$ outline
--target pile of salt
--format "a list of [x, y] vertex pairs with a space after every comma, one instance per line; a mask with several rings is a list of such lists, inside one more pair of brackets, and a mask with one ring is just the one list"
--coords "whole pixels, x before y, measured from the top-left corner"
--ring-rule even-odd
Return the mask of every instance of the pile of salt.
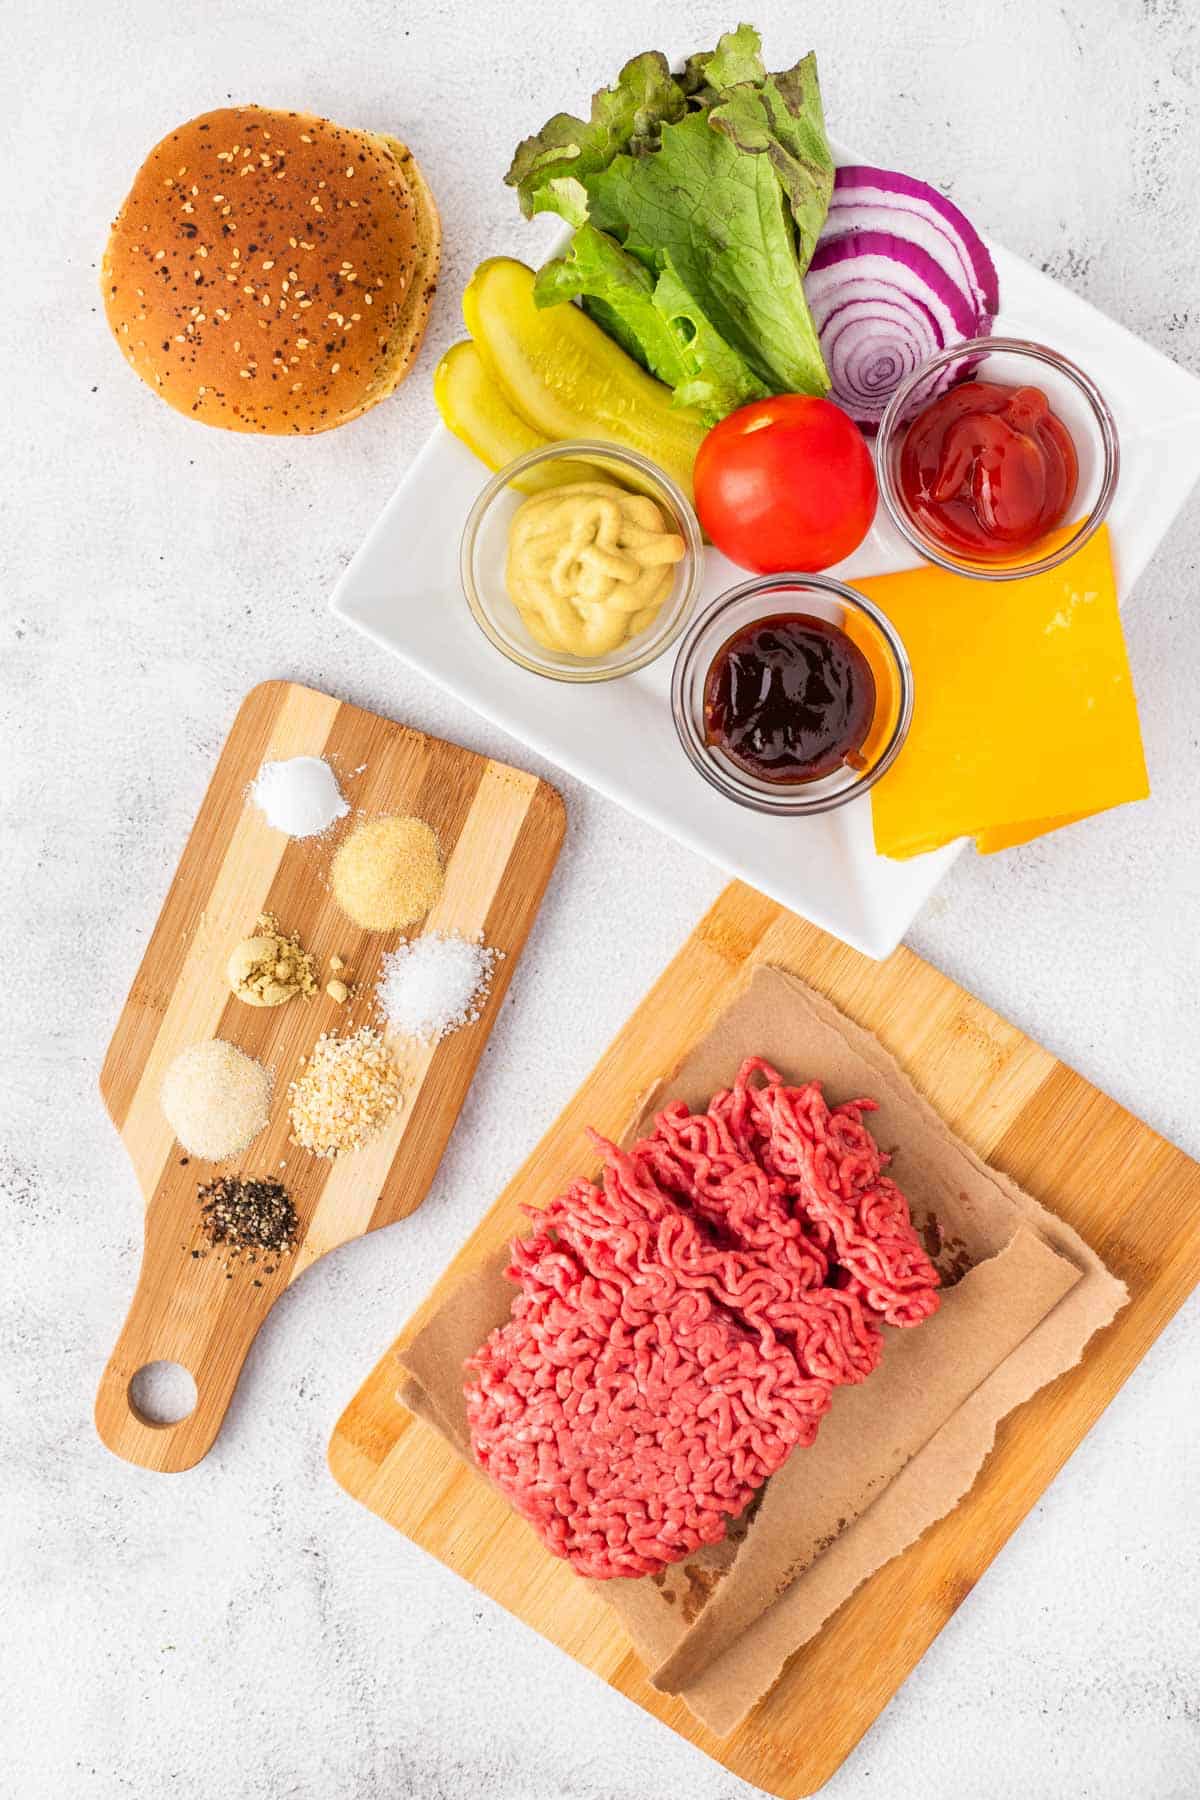
[[294, 838], [304, 838], [321, 834], [350, 811], [328, 762], [316, 757], [301, 756], [282, 761], [264, 763], [250, 789], [250, 798], [266, 817], [270, 825]]
[[458, 936], [430, 932], [411, 942], [404, 942], [384, 959], [382, 976], [376, 990], [377, 1001], [390, 1030], [399, 1036], [433, 1042], [477, 1019], [490, 987], [497, 951], [481, 943]]

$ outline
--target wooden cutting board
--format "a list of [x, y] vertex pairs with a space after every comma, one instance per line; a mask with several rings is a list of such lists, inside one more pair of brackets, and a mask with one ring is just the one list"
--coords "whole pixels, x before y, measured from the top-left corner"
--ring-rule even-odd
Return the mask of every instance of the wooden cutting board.
[[[830, 1777], [891, 1697], [1200, 1278], [1200, 1167], [980, 1002], [902, 946], [882, 964], [866, 959], [740, 883], [725, 890], [347, 1408], [329, 1446], [330, 1469], [350, 1494], [737, 1775], [784, 1800], [813, 1793]], [[1006, 1419], [975, 1486], [957, 1508], [863, 1585], [790, 1661], [781, 1679], [736, 1731], [722, 1741], [699, 1723], [680, 1700], [654, 1690], [604, 1600], [545, 1549], [482, 1477], [464, 1465], [437, 1434], [396, 1403], [397, 1354], [454, 1286], [523, 1225], [517, 1203], [544, 1204], [578, 1170], [584, 1126], [619, 1135], [640, 1096], [705, 1033], [757, 961], [794, 971], [876, 1036], [957, 1133], [976, 1151], [1075, 1226], [1128, 1285], [1131, 1301], [1088, 1347], [1081, 1363]]]
[[[219, 1429], [253, 1338], [279, 1294], [322, 1254], [413, 1211], [430, 1185], [539, 905], [562, 841], [565, 819], [559, 793], [533, 776], [289, 682], [255, 687], [238, 712], [114, 1035], [101, 1075], [101, 1094], [130, 1154], [147, 1203], [143, 1262], [131, 1309], [100, 1384], [94, 1416], [103, 1442], [124, 1459], [161, 1472], [188, 1469], [208, 1451]], [[403, 935], [359, 931], [340, 913], [327, 883], [332, 854], [361, 815], [416, 814], [436, 829], [445, 865], [445, 886], [425, 928], [482, 937], [501, 953], [481, 1018], [432, 1046], [397, 1053], [404, 1079], [402, 1103], [388, 1126], [354, 1154], [330, 1163], [288, 1143], [287, 1086], [321, 1032], [349, 1032], [372, 1020], [372, 994], [383, 956]], [[271, 1123], [244, 1155], [219, 1169], [277, 1177], [288, 1187], [300, 1220], [301, 1240], [290, 1256], [234, 1264], [204, 1245], [196, 1188], [221, 1170], [184, 1154], [160, 1112], [159, 1093], [164, 1072], [180, 1049], [215, 1036], [229, 1040], [275, 1072]], [[323, 986], [331, 955], [343, 957], [358, 989], [343, 1006], [324, 996], [259, 1010], [231, 997], [224, 972], [229, 953], [268, 910], [314, 954]], [[352, 813], [322, 839], [294, 840], [271, 827], [245, 794], [264, 760], [324, 755], [337, 774]], [[174, 1425], [152, 1424], [130, 1402], [130, 1381], [142, 1366], [157, 1359], [181, 1363], [194, 1377], [199, 1399], [190, 1416]]]

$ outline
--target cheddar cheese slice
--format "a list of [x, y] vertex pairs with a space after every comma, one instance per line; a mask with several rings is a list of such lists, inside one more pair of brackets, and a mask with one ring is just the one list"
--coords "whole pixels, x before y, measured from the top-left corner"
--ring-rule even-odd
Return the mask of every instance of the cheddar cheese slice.
[[880, 854], [903, 859], [971, 834], [984, 851], [1003, 849], [1088, 815], [1149, 794], [1132, 682], [1121, 628], [1107, 530], [1102, 527], [1083, 549], [1054, 572], [991, 585], [930, 567], [860, 580], [857, 585], [890, 617], [907, 649], [914, 676], [914, 715], [908, 739], [895, 764], [872, 790], [875, 842]]

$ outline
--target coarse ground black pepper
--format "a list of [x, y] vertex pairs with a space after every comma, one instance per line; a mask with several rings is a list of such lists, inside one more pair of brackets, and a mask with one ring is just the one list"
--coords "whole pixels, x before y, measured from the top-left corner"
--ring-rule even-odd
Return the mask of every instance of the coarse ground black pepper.
[[[288, 1190], [274, 1179], [246, 1179], [236, 1176], [224, 1176], [198, 1188], [197, 1199], [202, 1211], [204, 1232], [212, 1245], [225, 1247], [233, 1257], [247, 1251], [248, 1261], [257, 1262], [259, 1252], [286, 1254], [294, 1250], [298, 1237], [298, 1218]], [[265, 1272], [273, 1273], [277, 1263], [265, 1263]]]

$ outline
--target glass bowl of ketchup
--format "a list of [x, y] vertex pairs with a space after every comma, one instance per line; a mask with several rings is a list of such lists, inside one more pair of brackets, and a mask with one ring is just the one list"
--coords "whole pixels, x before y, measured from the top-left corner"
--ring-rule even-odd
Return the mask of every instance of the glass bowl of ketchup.
[[696, 617], [679, 647], [672, 678], [672, 709], [679, 740], [691, 763], [712, 787], [738, 804], [764, 813], [787, 816], [825, 813], [866, 792], [894, 761], [907, 735], [913, 708], [912, 672], [903, 644], [891, 623], [867, 597], [825, 575], [785, 573], [760, 576], [725, 592]]
[[1046, 346], [1020, 339], [985, 337], [952, 346], [923, 364], [896, 391], [881, 422], [876, 441], [876, 466], [881, 499], [894, 524], [922, 556], [946, 569], [980, 580], [1009, 580], [1055, 568], [1074, 554], [1096, 530], [1109, 510], [1119, 476], [1119, 440], [1113, 415], [1096, 385], [1082, 369]]

